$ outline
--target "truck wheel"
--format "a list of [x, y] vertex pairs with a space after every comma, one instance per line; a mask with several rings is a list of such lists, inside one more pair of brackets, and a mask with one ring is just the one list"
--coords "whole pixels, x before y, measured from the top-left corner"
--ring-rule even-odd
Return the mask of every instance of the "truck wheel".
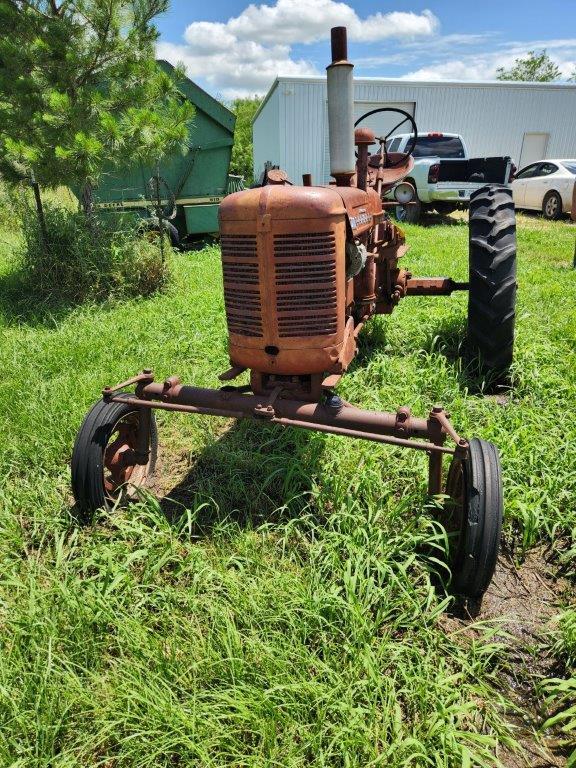
[[[173, 248], [178, 250], [182, 250], [179, 233], [175, 225], [168, 221], [164, 220], [163, 223], [163, 227], [170, 240], [170, 243]], [[146, 233], [148, 237], [155, 238], [159, 236], [159, 224], [152, 222], [146, 222], [143, 227], [144, 232]]]
[[136, 464], [132, 458], [136, 445], [136, 439], [141, 409], [127, 403], [101, 401], [95, 404], [86, 416], [76, 438], [71, 461], [72, 490], [82, 520], [87, 523], [98, 508], [110, 509], [119, 501], [137, 498], [137, 491], [144, 487], [154, 471], [157, 457], [157, 428], [153, 412], [151, 417], [149, 462], [145, 465]]
[[501, 470], [498, 451], [492, 443], [475, 438], [470, 441], [468, 454], [465, 459], [454, 457], [449, 469], [445, 493], [449, 498], [446, 503], [446, 517], [444, 524], [450, 539], [449, 557], [452, 574], [451, 588], [454, 593], [469, 598], [480, 598], [489, 586], [496, 566], [503, 518], [503, 499]]
[[511, 189], [494, 185], [482, 188], [471, 195], [469, 222], [469, 290], [468, 313], [468, 346], [473, 356], [478, 357], [481, 370], [485, 372], [504, 373], [509, 367], [513, 358], [516, 288], [516, 230], [515, 213]]
[[556, 220], [560, 218], [563, 211], [562, 200], [558, 193], [554, 191], [549, 191], [544, 198], [542, 208], [543, 217], [549, 220]]
[[395, 214], [398, 221], [403, 222], [417, 224], [420, 220], [422, 209], [422, 205], [420, 200], [416, 197], [411, 204], [405, 206], [401, 205], [396, 206]]

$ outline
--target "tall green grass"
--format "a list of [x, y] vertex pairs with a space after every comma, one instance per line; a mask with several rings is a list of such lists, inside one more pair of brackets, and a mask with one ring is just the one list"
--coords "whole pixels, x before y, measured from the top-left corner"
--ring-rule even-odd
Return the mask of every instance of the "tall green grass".
[[[218, 386], [217, 373], [228, 365], [218, 249], [177, 256], [174, 281], [164, 294], [101, 305], [47, 307], [9, 292], [17, 237], [0, 232], [0, 435], [0, 764], [22, 767], [140, 766], [472, 766], [496, 766], [503, 746], [514, 746], [515, 731], [506, 718], [505, 652], [495, 628], [479, 623], [465, 629], [445, 619], [449, 601], [441, 585], [444, 538], [425, 495], [425, 457], [416, 452], [256, 424], [160, 414], [161, 468], [160, 497], [99, 517], [92, 528], [78, 529], [71, 516], [68, 459], [81, 418], [104, 384], [120, 380], [147, 365], [197, 385]], [[576, 430], [572, 416], [576, 403], [574, 300], [576, 275], [571, 269], [575, 227], [520, 216], [518, 338], [513, 391], [488, 397], [457, 355], [465, 324], [465, 297], [405, 300], [391, 318], [374, 320], [363, 339], [360, 355], [340, 388], [343, 397], [365, 407], [387, 409], [406, 404], [423, 416], [436, 401], [446, 405], [459, 432], [496, 441], [502, 453], [506, 499], [505, 539], [518, 555], [538, 541], [549, 541], [565, 557], [576, 538]], [[466, 226], [407, 227], [413, 248], [406, 260], [416, 274], [446, 274], [466, 280]]]

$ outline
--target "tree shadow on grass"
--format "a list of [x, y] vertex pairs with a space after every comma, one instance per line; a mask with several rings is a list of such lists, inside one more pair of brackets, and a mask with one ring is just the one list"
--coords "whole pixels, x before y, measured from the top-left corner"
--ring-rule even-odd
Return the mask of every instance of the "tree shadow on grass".
[[11, 325], [15, 326], [24, 325], [41, 328], [54, 328], [82, 303], [72, 298], [61, 294], [56, 286], [49, 292], [45, 290], [40, 291], [38, 287], [29, 276], [22, 271], [16, 269], [6, 274], [0, 275], [0, 319], [6, 326]]
[[[278, 522], [298, 516], [309, 506], [311, 493], [324, 448], [322, 440], [308, 432], [245, 419], [234, 423], [230, 429], [209, 445], [194, 459], [184, 475], [176, 476], [172, 486], [163, 478], [158, 478], [164, 490], [159, 501], [160, 507], [170, 522], [176, 525], [189, 515], [189, 510], [194, 510], [193, 532], [208, 538], [215, 528], [230, 522], [246, 527], [257, 527], [267, 522]], [[164, 451], [162, 472], [169, 477], [170, 459]]]

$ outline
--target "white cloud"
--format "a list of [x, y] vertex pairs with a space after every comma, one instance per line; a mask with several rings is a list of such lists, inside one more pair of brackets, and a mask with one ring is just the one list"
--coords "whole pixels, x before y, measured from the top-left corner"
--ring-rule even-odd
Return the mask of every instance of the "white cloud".
[[[408, 37], [433, 34], [439, 27], [438, 19], [428, 9], [421, 13], [403, 12], [377, 13], [362, 20], [350, 5], [332, 0], [309, 0], [305, 3], [300, 0], [277, 0], [275, 5], [249, 5], [238, 17], [232, 18], [224, 26], [239, 40], [248, 39], [268, 44], [283, 43], [308, 43], [326, 39], [332, 26], [347, 26], [351, 40], [375, 41], [393, 37]], [[194, 32], [195, 22], [187, 28], [186, 35]]]
[[347, 26], [350, 39], [369, 43], [392, 38], [407, 40], [433, 35], [439, 27], [438, 20], [431, 11], [425, 10], [421, 13], [404, 12], [378, 13], [361, 19], [350, 5], [332, 0], [276, 0], [274, 5], [249, 5], [239, 16], [231, 18], [226, 22], [194, 22], [187, 27], [184, 34], [185, 44], [160, 42], [157, 47], [158, 56], [174, 63], [183, 62], [190, 77], [205, 80], [211, 88], [226, 98], [265, 92], [277, 75], [296, 76], [320, 74], [314, 64], [303, 59], [292, 59], [292, 44], [307, 44], [328, 38], [331, 26]]
[[464, 80], [469, 81], [492, 80], [496, 78], [497, 69], [501, 67], [510, 68], [514, 63], [516, 59], [525, 57], [530, 50], [538, 51], [546, 49], [551, 58], [561, 71], [561, 78], [566, 79], [576, 70], [576, 39], [563, 39], [561, 40], [540, 40], [529, 42], [509, 42], [505, 44], [501, 44], [498, 50], [482, 53], [460, 55], [458, 59], [453, 58], [443, 61], [438, 61], [407, 73], [400, 79], [424, 81]]
[[207, 81], [213, 90], [226, 99], [265, 93], [278, 74], [295, 77], [320, 74], [313, 64], [303, 60], [291, 60], [289, 47], [280, 45], [267, 47], [246, 41], [242, 43], [235, 43], [235, 50], [233, 56], [229, 50], [213, 51], [204, 55], [198, 54], [188, 46], [169, 43], [158, 43], [157, 48], [157, 56], [175, 64], [180, 62], [184, 64], [188, 75], [194, 80], [202, 79]]

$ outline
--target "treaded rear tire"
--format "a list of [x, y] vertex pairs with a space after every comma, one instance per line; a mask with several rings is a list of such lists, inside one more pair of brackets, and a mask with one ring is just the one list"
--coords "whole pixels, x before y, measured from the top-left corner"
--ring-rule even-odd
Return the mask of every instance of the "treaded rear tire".
[[516, 222], [512, 193], [509, 188], [490, 184], [471, 195], [469, 222], [469, 268], [468, 345], [471, 355], [478, 358], [481, 371], [487, 373], [504, 374], [512, 364], [513, 356], [516, 292]]

